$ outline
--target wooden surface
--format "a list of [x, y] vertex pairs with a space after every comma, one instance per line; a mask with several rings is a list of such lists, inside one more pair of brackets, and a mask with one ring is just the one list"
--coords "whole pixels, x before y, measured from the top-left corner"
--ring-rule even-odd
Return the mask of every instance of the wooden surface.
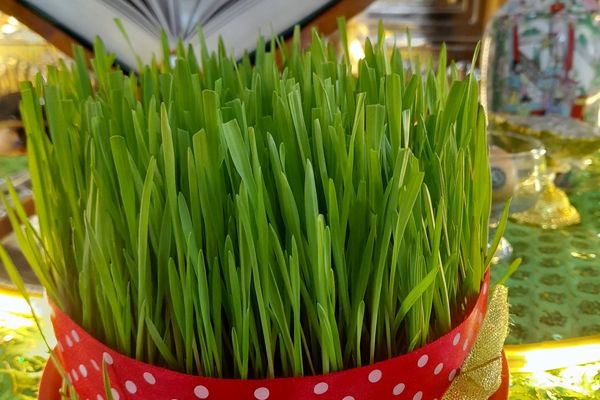
[[[327, 36], [333, 33], [337, 30], [337, 18], [341, 16], [345, 17], [347, 21], [357, 14], [361, 12], [371, 4], [374, 0], [339, 0], [333, 4], [323, 12], [302, 28], [301, 32], [302, 42], [307, 44], [310, 40], [312, 28], [316, 28], [322, 35]], [[303, 0], [295, 0], [299, 2]]]
[[[22, 23], [41, 36], [69, 57], [73, 57], [72, 44], [81, 44], [72, 36], [68, 34], [27, 7], [16, 0], [0, 0], [0, 11], [14, 17]], [[91, 52], [86, 48], [86, 55], [90, 58]]]
[[486, 22], [490, 20], [493, 16], [495, 12], [497, 12], [500, 7], [502, 7], [507, 0], [487, 0], [485, 4], [484, 19]]
[[[442, 43], [446, 44], [449, 58], [459, 61], [469, 62], [472, 58], [473, 50], [482, 37], [488, 20], [504, 0], [397, 0], [393, 6], [390, 1], [383, 2], [372, 8], [369, 16], [373, 20], [379, 18], [383, 20], [386, 30], [397, 33], [399, 37], [405, 37], [405, 30], [409, 29], [415, 41], [421, 43], [416, 51], [436, 55]], [[369, 23], [369, 31], [376, 31], [374, 23]]]
[[[0, 218], [0, 239], [4, 238], [13, 231], [12, 226], [7, 216]], [[21, 199], [24, 208], [27, 215], [30, 216], [35, 213], [35, 207], [32, 196], [25, 199]]]

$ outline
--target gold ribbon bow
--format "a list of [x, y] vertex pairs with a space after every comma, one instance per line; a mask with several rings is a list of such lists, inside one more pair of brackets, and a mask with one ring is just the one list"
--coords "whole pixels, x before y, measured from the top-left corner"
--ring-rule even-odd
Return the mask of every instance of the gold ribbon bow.
[[501, 384], [502, 360], [502, 350], [508, 331], [508, 321], [509, 317], [508, 306], [508, 291], [505, 286], [497, 285], [492, 293], [486, 317], [470, 353], [462, 366], [460, 374], [457, 376], [444, 396], [444, 400], [480, 400], [487, 399], [497, 391]]

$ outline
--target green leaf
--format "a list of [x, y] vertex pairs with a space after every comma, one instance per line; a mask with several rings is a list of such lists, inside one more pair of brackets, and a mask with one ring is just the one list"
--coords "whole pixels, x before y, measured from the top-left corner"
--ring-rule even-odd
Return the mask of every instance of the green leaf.
[[506, 272], [496, 283], [496, 285], [503, 285], [516, 271], [521, 264], [522, 262], [522, 258], [517, 258], [509, 265]]
[[504, 206], [502, 214], [500, 218], [493, 238], [491, 244], [488, 248], [487, 253], [484, 264], [485, 266], [489, 266], [497, 250], [505, 230], [510, 210], [510, 204], [511, 200], [509, 199]]

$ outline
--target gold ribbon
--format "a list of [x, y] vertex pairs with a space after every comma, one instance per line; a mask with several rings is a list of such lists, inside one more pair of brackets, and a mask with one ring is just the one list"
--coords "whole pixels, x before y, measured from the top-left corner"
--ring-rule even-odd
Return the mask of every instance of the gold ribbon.
[[462, 366], [460, 374], [453, 381], [449, 389], [444, 396], [444, 400], [480, 400], [487, 399], [497, 391], [501, 384], [502, 360], [502, 350], [508, 331], [508, 321], [509, 317], [508, 306], [508, 291], [505, 286], [497, 285], [492, 292], [486, 317], [470, 353]]

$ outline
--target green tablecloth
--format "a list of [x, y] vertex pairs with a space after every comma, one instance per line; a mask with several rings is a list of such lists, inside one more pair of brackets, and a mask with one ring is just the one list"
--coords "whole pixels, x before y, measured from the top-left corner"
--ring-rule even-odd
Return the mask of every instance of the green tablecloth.
[[[513, 257], [522, 257], [523, 263], [508, 281], [512, 327], [506, 344], [536, 343], [543, 341], [594, 335], [600, 334], [600, 174], [589, 171], [573, 174], [570, 180], [573, 186], [569, 189], [571, 201], [581, 213], [582, 221], [580, 225], [558, 230], [544, 230], [540, 228], [509, 223], [505, 236], [514, 247]], [[505, 270], [507, 264], [501, 264], [492, 269], [493, 278], [499, 278]]]

